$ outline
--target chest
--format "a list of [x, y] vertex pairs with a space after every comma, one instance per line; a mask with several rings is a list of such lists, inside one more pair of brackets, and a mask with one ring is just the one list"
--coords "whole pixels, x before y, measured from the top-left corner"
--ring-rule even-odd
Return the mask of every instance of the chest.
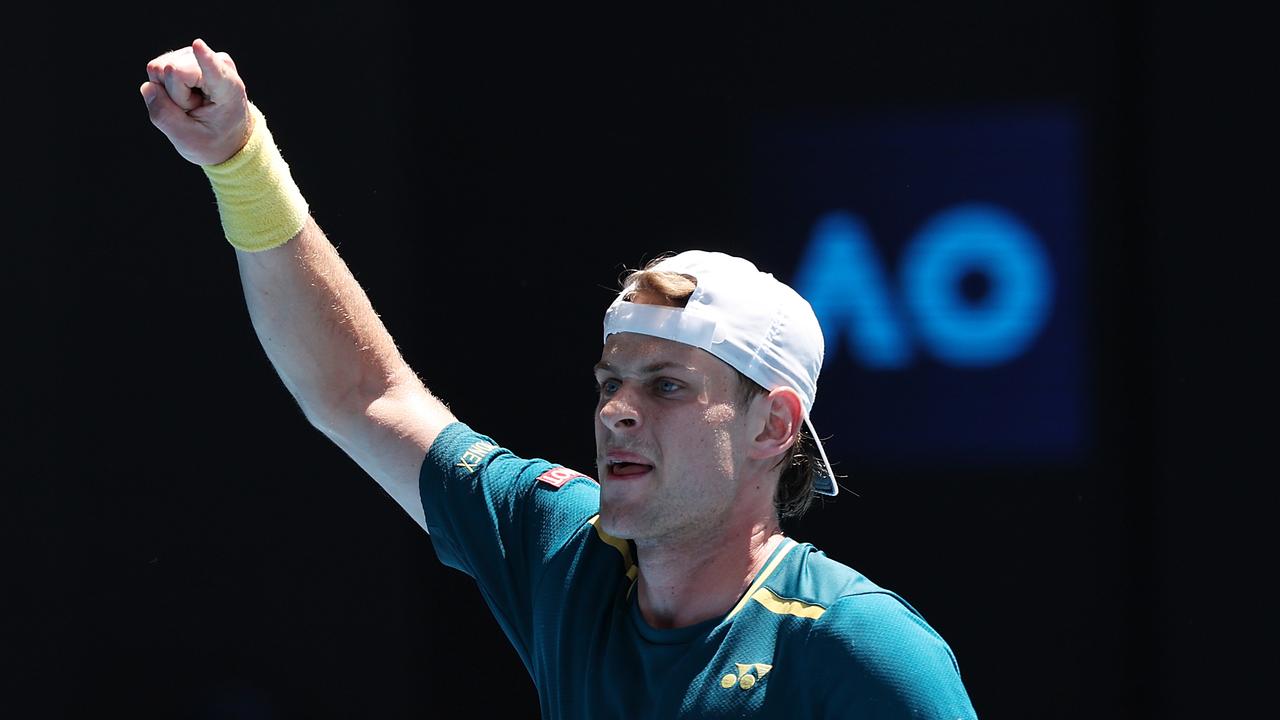
[[542, 614], [545, 624], [536, 648], [534, 674], [546, 718], [704, 718], [795, 717], [809, 714], [801, 707], [812, 704], [804, 688], [810, 687], [799, 646], [799, 629], [769, 613], [749, 606], [731, 620], [689, 632], [656, 633], [639, 626], [625, 583], [593, 594], [580, 582], [555, 603], [562, 612]]

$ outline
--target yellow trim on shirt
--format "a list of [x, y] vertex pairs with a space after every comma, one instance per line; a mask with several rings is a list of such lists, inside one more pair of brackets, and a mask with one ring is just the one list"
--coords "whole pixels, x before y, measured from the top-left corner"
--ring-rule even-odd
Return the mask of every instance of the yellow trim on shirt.
[[731, 618], [739, 612], [760, 588], [767, 579], [781, 562], [788, 552], [798, 544], [790, 538], [785, 538], [782, 546], [775, 554], [773, 558], [757, 576], [742, 598], [726, 617], [726, 619]]
[[808, 603], [799, 600], [783, 598], [765, 586], [750, 597], [772, 612], [782, 615], [790, 615], [818, 620], [825, 612], [825, 608], [820, 605]]
[[589, 519], [588, 523], [594, 527], [599, 538], [604, 542], [617, 550], [622, 556], [624, 562], [626, 575], [629, 579], [634, 580], [638, 573], [638, 569], [633, 560], [630, 546], [628, 542], [610, 535], [600, 528], [599, 523], [600, 516], [597, 514]]

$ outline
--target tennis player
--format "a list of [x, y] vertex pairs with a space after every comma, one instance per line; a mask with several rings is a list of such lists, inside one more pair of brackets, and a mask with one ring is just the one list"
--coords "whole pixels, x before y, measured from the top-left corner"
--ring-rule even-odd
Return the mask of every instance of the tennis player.
[[598, 459], [592, 475], [544, 460], [521, 458], [457, 419], [408, 366], [362, 290], [314, 220], [231, 58], [200, 41], [150, 61], [141, 91], [152, 120], [185, 159], [202, 167], [213, 185], [225, 234], [236, 253], [251, 319], [267, 355], [310, 422], [342, 448], [429, 533], [440, 561], [470, 575], [536, 683], [545, 718], [975, 718], [950, 647], [903, 598], [781, 531], [780, 519], [802, 513], [815, 494], [835, 496], [840, 488], [809, 421], [825, 345], [813, 310], [796, 292], [744, 259], [702, 251], [680, 252], [631, 275], [604, 314], [601, 355], [593, 370], [600, 390], [593, 418]]

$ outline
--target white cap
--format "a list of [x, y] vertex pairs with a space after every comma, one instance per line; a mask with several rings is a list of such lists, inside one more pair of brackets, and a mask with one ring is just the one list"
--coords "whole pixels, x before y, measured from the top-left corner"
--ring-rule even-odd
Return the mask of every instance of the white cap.
[[624, 288], [604, 314], [604, 340], [613, 333], [628, 332], [654, 336], [698, 347], [722, 360], [769, 391], [784, 386], [795, 389], [801, 401], [805, 422], [822, 458], [823, 466], [815, 476], [815, 493], [831, 496], [838, 495], [838, 484], [823, 447], [808, 417], [816, 396], [817, 379], [822, 366], [825, 345], [820, 325], [811, 305], [794, 290], [747, 260], [721, 253], [694, 250], [672, 256], [647, 269], [684, 274], [696, 278], [696, 287], [684, 308], [628, 302], [623, 298], [631, 288]]

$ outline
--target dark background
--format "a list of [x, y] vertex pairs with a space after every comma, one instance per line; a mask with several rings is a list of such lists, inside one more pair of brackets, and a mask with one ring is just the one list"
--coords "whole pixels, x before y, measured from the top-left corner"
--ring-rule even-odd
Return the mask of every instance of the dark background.
[[29, 7], [8, 25], [5, 44], [7, 393], [0, 713], [14, 717], [435, 717], [460, 700], [482, 715], [538, 716], [532, 684], [467, 578], [438, 564], [425, 534], [349, 460], [307, 425], [256, 344], [207, 183], [149, 123], [138, 90], [149, 58], [199, 37], [232, 54], [314, 210], [414, 367], [462, 418], [520, 453], [591, 466], [589, 367], [598, 356], [598, 322], [620, 271], [663, 251], [698, 245], [733, 251], [749, 233], [748, 130], [760, 114], [796, 111], [940, 110], [1014, 102], [1066, 103], [1079, 109], [1084, 131], [1086, 284], [1094, 445], [1080, 462], [1023, 470], [873, 470], [856, 479], [857, 492], [809, 516], [792, 532], [906, 596], [950, 642], [981, 717], [1213, 717], [1243, 714], [1273, 673], [1268, 513], [1274, 496], [1265, 468], [1248, 457], [1269, 429], [1248, 363], [1267, 326], [1238, 319], [1263, 303], [1264, 282], [1244, 279], [1269, 231], [1254, 224], [1265, 206], [1249, 202], [1267, 166], [1258, 157], [1252, 99], [1270, 92], [1273, 54], [1247, 32], [1261, 21], [1225, 8], [1094, 2], [881, 3], [761, 10], [726, 3], [698, 8], [428, 9], [361, 4], [248, 7]]

